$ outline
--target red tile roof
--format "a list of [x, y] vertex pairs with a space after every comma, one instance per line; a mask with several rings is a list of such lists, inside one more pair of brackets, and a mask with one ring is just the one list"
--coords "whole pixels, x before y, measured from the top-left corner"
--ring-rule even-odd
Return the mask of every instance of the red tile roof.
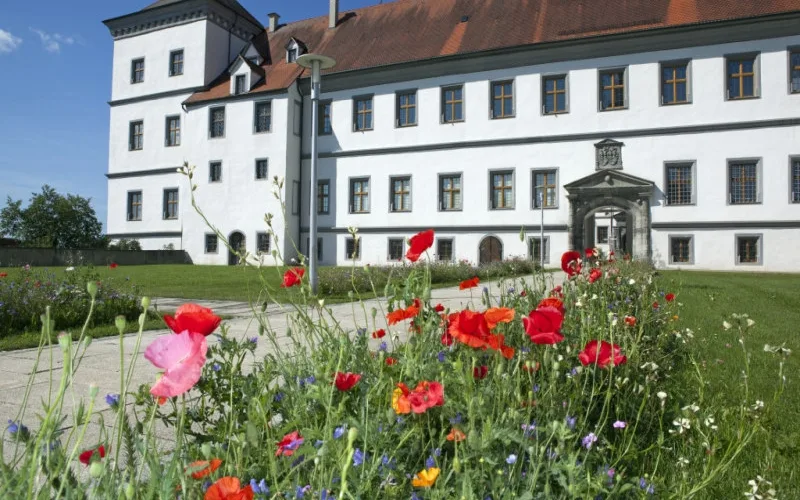
[[[576, 39], [600, 35], [615, 34], [800, 11], [800, 0], [475, 0], [397, 0], [392, 2], [340, 13], [337, 27], [329, 30], [327, 15], [281, 26], [276, 32], [262, 34], [268, 37], [272, 61], [265, 61], [266, 83], [251, 91], [258, 92], [285, 89], [302, 74], [302, 68], [285, 61], [285, 46], [291, 36], [301, 41], [312, 51], [333, 57], [338, 62], [332, 72], [341, 72], [460, 54], [466, 54], [517, 46]], [[224, 97], [229, 91], [226, 75], [207, 90], [193, 95], [187, 102], [196, 102]]]

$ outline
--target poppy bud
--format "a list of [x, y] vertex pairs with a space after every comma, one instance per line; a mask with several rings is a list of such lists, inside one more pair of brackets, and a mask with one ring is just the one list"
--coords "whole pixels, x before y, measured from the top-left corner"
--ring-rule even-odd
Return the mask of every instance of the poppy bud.
[[103, 465], [99, 461], [95, 461], [90, 465], [89, 472], [91, 476], [92, 477], [96, 479], [101, 477], [103, 473]]
[[61, 332], [57, 337], [60, 348], [61, 347], [62, 351], [67, 352], [71, 346], [71, 336], [65, 332]]
[[127, 324], [125, 316], [121, 315], [117, 315], [115, 319], [115, 325], [117, 329], [120, 334], [123, 334], [126, 328]]
[[94, 399], [97, 395], [99, 390], [99, 388], [96, 383], [93, 382], [89, 384], [89, 394], [90, 398]]
[[87, 290], [89, 294], [94, 299], [97, 293], [97, 285], [95, 282], [91, 281], [87, 283]]
[[86, 335], [83, 340], [84, 349], [88, 348], [91, 344], [93, 340], [93, 339], [90, 335]]
[[457, 472], [460, 472], [461, 466], [460, 459], [459, 461], [458, 457], [455, 457], [452, 464], [453, 465], [453, 469]]
[[203, 455], [206, 459], [210, 459], [211, 457], [212, 449], [210, 444], [208, 443], [204, 443], [201, 447], [201, 451]]
[[126, 498], [128, 500], [132, 500], [134, 497], [135, 493], [135, 489], [133, 485], [129, 483], [128, 483], [124, 489]]
[[143, 309], [145, 310], [149, 309], [151, 303], [151, 299], [148, 297], [146, 296], [141, 299], [141, 304]]
[[372, 307], [371, 310], [371, 315], [374, 321], [377, 315], [377, 309], [374, 307]]
[[351, 447], [357, 438], [358, 436], [358, 432], [357, 428], [353, 427], [351, 427], [348, 432], [348, 446]]

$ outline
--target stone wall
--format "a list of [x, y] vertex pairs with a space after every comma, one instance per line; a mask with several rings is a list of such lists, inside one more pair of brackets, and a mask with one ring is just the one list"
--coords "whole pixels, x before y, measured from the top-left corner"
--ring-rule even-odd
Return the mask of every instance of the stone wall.
[[115, 250], [87, 249], [19, 248], [0, 248], [0, 267], [9, 267], [22, 266], [27, 264], [33, 266], [72, 266], [87, 265], [104, 266], [113, 262], [124, 266], [139, 265], [170, 264], [192, 264], [192, 260], [186, 252], [182, 250], [119, 251]]

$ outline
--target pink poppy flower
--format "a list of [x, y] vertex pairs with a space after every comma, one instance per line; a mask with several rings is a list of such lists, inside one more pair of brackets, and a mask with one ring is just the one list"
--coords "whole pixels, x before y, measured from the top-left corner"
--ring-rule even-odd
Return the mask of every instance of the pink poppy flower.
[[157, 397], [171, 398], [189, 391], [200, 379], [202, 368], [206, 360], [207, 344], [205, 336], [199, 333], [185, 331], [179, 334], [167, 335], [158, 338], [149, 345], [145, 351], [144, 356], [156, 367], [165, 370], [163, 376], [152, 386], [150, 393]]

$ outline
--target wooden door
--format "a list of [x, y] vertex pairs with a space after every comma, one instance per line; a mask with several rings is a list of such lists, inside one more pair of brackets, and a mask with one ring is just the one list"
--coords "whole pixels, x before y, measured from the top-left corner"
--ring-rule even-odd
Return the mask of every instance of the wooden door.
[[499, 239], [493, 236], [488, 236], [481, 241], [479, 251], [479, 263], [483, 264], [500, 261], [502, 260], [502, 244]]

